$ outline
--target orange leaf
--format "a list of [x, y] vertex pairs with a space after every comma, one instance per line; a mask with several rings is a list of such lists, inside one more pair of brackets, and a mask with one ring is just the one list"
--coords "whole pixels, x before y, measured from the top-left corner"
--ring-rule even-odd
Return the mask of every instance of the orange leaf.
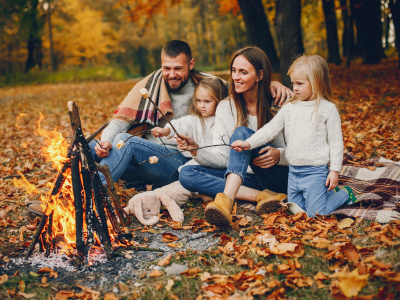
[[172, 258], [172, 254], [167, 255], [166, 257], [159, 261], [157, 265], [160, 266], [166, 266], [170, 264]]
[[158, 277], [162, 275], [163, 273], [161, 271], [157, 270], [153, 270], [150, 274], [149, 276], [152, 277]]

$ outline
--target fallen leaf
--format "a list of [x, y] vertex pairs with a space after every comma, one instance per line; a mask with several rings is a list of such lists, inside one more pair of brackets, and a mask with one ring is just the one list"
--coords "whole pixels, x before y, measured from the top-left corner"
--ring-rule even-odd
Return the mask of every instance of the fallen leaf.
[[18, 295], [20, 295], [27, 299], [28, 299], [32, 298], [36, 296], [36, 294], [29, 294], [21, 292], [19, 292]]
[[172, 258], [172, 254], [167, 255], [166, 257], [159, 261], [157, 265], [160, 266], [166, 266], [170, 264]]
[[173, 279], [169, 279], [166, 286], [165, 285], [165, 289], [169, 292], [170, 292], [174, 284], [174, 280]]
[[361, 290], [367, 283], [369, 275], [359, 275], [358, 270], [359, 269], [354, 269], [353, 271], [348, 274], [347, 274], [342, 273], [337, 276], [341, 279], [340, 280], [338, 284], [343, 293], [346, 297], [350, 297], [357, 296], [358, 294]]
[[42, 277], [41, 282], [42, 284], [46, 284], [47, 282], [47, 277], [43, 276], [45, 277]]
[[115, 294], [111, 293], [106, 293], [104, 297], [104, 300], [118, 300], [118, 299]]
[[20, 279], [18, 287], [21, 292], [24, 292], [26, 287], [25, 283], [22, 279], [21, 281]]
[[0, 284], [2, 284], [7, 281], [9, 277], [8, 276], [7, 274], [4, 274], [0, 276]]
[[179, 299], [176, 295], [172, 294], [169, 294], [169, 297], [174, 300], [179, 300]]
[[321, 272], [319, 271], [315, 276], [314, 274], [314, 279], [317, 280], [328, 280], [329, 278]]
[[354, 222], [354, 220], [350, 218], [346, 218], [344, 219], [337, 224], [337, 228], [339, 229], [343, 229], [351, 226]]
[[67, 300], [68, 298], [72, 298], [74, 296], [74, 292], [72, 291], [67, 291], [63, 290], [63, 291], [58, 292], [55, 297], [55, 300]]
[[167, 243], [177, 241], [179, 238], [175, 235], [171, 233], [163, 233], [162, 236], [162, 241]]
[[40, 274], [45, 273], [50, 273], [55, 271], [47, 267], [44, 267], [42, 268], [36, 273]]
[[200, 278], [202, 281], [206, 281], [212, 278], [213, 277], [209, 274], [211, 273], [205, 272], [201, 274]]
[[163, 274], [162, 272], [158, 270], [155, 270], [151, 272], [149, 276], [152, 277], [158, 277], [162, 275]]

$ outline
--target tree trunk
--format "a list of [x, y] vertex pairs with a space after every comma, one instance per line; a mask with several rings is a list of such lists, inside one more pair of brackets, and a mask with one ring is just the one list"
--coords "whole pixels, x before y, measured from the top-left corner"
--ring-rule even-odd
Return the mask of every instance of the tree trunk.
[[[28, 27], [29, 32], [27, 44], [28, 56], [25, 67], [25, 73], [29, 72], [37, 63], [41, 64], [40, 59], [41, 55], [40, 53], [41, 49], [40, 30], [39, 20], [37, 14], [38, 13], [37, 8], [38, 4], [38, 0], [32, 0], [30, 5], [27, 9], [25, 13], [25, 17], [27, 21], [29, 28]], [[39, 59], [39, 61], [36, 60]]]
[[353, 23], [352, 19], [351, 10], [347, 0], [340, 0], [340, 2], [342, 13], [343, 26], [342, 45], [343, 56], [346, 57], [348, 62], [354, 57], [354, 34]]
[[242, 15], [246, 26], [249, 45], [250, 44], [257, 46], [263, 50], [267, 55], [271, 63], [272, 68], [275, 72], [279, 72], [281, 68], [280, 67], [281, 65], [274, 45], [272, 36], [270, 31], [269, 24], [262, 2], [262, 0], [238, 0]]
[[357, 27], [357, 37], [362, 53], [364, 64], [374, 64], [379, 62], [384, 56], [382, 44], [382, 34], [383, 32], [381, 18], [381, 5], [380, 0], [354, 0], [353, 4], [355, 9], [356, 14], [355, 18]]
[[199, 14], [201, 22], [201, 31], [202, 35], [201, 44], [201, 50], [203, 53], [203, 64], [208, 65], [209, 63], [209, 48], [210, 50], [209, 44], [207, 38], [207, 32], [205, 16], [206, 12], [206, 9], [204, 1], [199, 1]]
[[49, 33], [50, 49], [50, 58], [52, 70], [53, 72], [57, 71], [57, 67], [54, 53], [53, 42], [52, 32], [51, 13], [51, 4], [49, 0], [48, 2], [47, 1], [48, 5], [47, 17]]
[[291, 86], [290, 78], [287, 74], [288, 69], [293, 61], [299, 56], [304, 53], [304, 49], [302, 40], [300, 20], [301, 16], [301, 0], [276, 0], [276, 20], [275, 25], [279, 43], [280, 58], [281, 66], [282, 84], [286, 86]]
[[392, 18], [395, 29], [395, 43], [397, 48], [399, 61], [398, 59], [398, 67], [400, 70], [400, 0], [395, 0], [397, 1], [390, 0], [389, 4], [390, 10], [392, 14]]
[[324, 12], [326, 28], [328, 52], [328, 62], [332, 62], [336, 64], [336, 65], [340, 65], [341, 61], [339, 50], [339, 45], [337, 27], [335, 8], [334, 0], [322, 0], [323, 12]]
[[138, 50], [137, 51], [137, 57], [140, 69], [140, 74], [142, 77], [146, 76], [146, 50], [143, 46], [139, 46]]

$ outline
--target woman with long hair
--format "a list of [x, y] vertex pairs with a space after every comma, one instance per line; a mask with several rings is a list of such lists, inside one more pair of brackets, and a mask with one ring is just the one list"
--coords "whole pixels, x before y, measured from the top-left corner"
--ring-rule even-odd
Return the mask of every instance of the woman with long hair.
[[[179, 178], [182, 185], [188, 190], [215, 197], [214, 201], [207, 206], [205, 213], [206, 220], [210, 223], [219, 226], [231, 226], [231, 212], [235, 198], [250, 201], [258, 201], [257, 210], [259, 214], [267, 213], [279, 206], [279, 202], [286, 198], [288, 179], [288, 165], [284, 154], [286, 146], [282, 133], [273, 140], [272, 144], [266, 144], [251, 151], [237, 152], [229, 147], [225, 146], [195, 150], [198, 146], [191, 137], [185, 136], [178, 140], [178, 148], [191, 151], [192, 155], [201, 166], [186, 166], [181, 170]], [[230, 65], [231, 77], [229, 97], [218, 105], [215, 118], [213, 144], [231, 143], [237, 140], [245, 140], [271, 120], [272, 116], [270, 108], [273, 100], [270, 92], [271, 78], [271, 65], [265, 53], [257, 47], [246, 47], [239, 50], [233, 55]], [[247, 163], [237, 165], [238, 161], [244, 162], [242, 158], [238, 159], [238, 155], [246, 157]]]

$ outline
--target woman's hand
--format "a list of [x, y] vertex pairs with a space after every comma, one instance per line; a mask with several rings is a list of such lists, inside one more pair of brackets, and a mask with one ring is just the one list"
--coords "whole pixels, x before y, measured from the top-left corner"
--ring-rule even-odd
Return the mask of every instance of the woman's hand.
[[327, 178], [326, 182], [326, 186], [330, 185], [329, 186], [328, 191], [332, 190], [336, 187], [338, 186], [338, 172], [334, 171], [330, 171]]
[[253, 164], [259, 167], [264, 169], [269, 168], [275, 165], [279, 162], [280, 158], [280, 151], [274, 147], [268, 146], [259, 151], [259, 154], [263, 154], [253, 160]]
[[275, 81], [273, 82], [272, 82], [270, 87], [271, 89], [271, 93], [273, 98], [275, 98], [274, 103], [274, 105], [277, 105], [279, 101], [279, 107], [281, 107], [285, 101], [290, 99], [294, 94], [290, 89], [282, 85], [281, 83]]
[[235, 150], [236, 151], [241, 152], [242, 150], [246, 150], [250, 149], [250, 145], [249, 142], [245, 141], [237, 140], [231, 144], [231, 148]]
[[164, 128], [156, 127], [151, 130], [152, 135], [156, 138], [159, 137], [168, 136], [170, 133], [170, 129], [168, 128]]
[[197, 154], [197, 150], [191, 150], [199, 148], [199, 146], [195, 141], [194, 139], [189, 136], [181, 134], [180, 135], [181, 138], [175, 136], [175, 138], [177, 142], [177, 146], [179, 150], [186, 150], [190, 151], [195, 157]]
[[[108, 141], [99, 141], [100, 145], [97, 142], [94, 149], [98, 157], [99, 157], [103, 158], [108, 156], [109, 154], [109, 152], [112, 148], [112, 144]], [[101, 145], [101, 147], [99, 146]]]

